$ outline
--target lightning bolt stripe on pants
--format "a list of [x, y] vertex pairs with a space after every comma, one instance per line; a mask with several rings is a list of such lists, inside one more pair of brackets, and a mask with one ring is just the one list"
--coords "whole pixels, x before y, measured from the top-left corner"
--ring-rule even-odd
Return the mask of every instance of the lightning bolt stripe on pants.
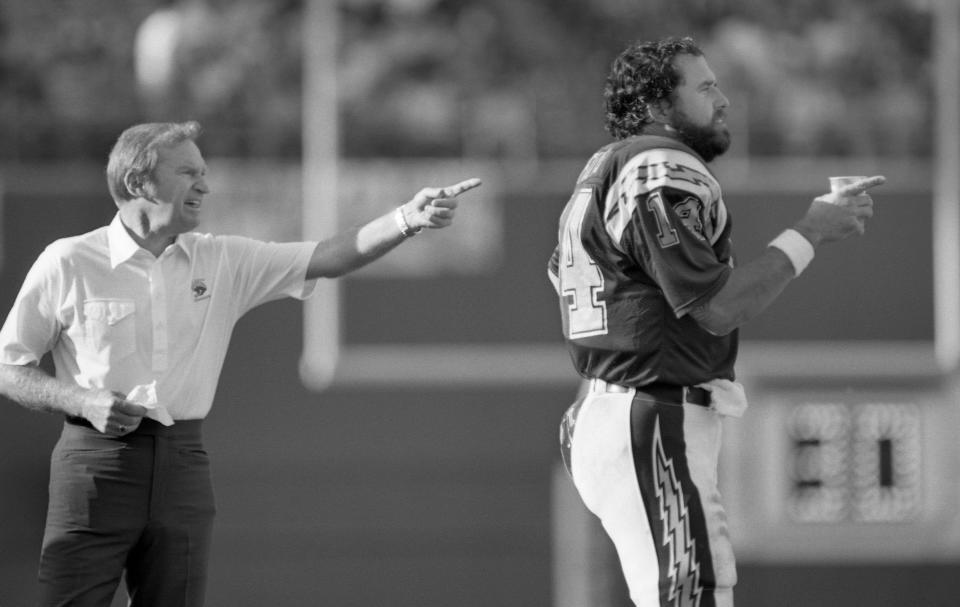
[[717, 484], [716, 470], [720, 444], [720, 418], [714, 412], [697, 405], [677, 405], [656, 403], [632, 392], [623, 394], [588, 394], [580, 404], [569, 440], [569, 463], [574, 482], [586, 506], [598, 516], [615, 545], [633, 602], [640, 607], [733, 607], [732, 588], [736, 580], [735, 564]]

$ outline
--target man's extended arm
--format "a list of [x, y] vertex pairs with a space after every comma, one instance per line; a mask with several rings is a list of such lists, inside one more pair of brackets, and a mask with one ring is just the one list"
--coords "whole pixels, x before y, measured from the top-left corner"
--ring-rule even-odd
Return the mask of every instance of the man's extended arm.
[[423, 228], [443, 228], [452, 223], [457, 203], [456, 197], [462, 193], [479, 186], [481, 182], [477, 179], [469, 179], [455, 185], [442, 188], [426, 188], [417, 193], [414, 198], [399, 208], [402, 218], [398, 219], [396, 210], [377, 218], [362, 226], [348, 230], [318, 243], [308, 265], [307, 279], [342, 276], [379, 258], [397, 246], [411, 234], [404, 234], [401, 229], [417, 232]]
[[[770, 246], [757, 258], [733, 270], [724, 286], [705, 304], [692, 309], [690, 313], [705, 330], [717, 335], [725, 335], [758, 315], [770, 305], [796, 275], [794, 263], [781, 248]], [[793, 228], [814, 247], [822, 243], [837, 241], [864, 232], [864, 221], [873, 215], [873, 200], [863, 193], [867, 188], [882, 184], [885, 180], [880, 176], [850, 185], [839, 193], [820, 197], [814, 200], [805, 216]]]

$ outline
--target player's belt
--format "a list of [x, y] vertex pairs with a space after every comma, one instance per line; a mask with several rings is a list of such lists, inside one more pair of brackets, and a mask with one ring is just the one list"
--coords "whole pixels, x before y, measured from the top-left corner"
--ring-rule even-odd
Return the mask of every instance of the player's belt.
[[706, 389], [695, 387], [680, 386], [663, 383], [656, 383], [634, 388], [610, 383], [600, 379], [592, 379], [590, 388], [593, 393], [627, 393], [635, 390], [640, 393], [646, 394], [656, 401], [671, 404], [693, 404], [708, 407], [711, 402], [711, 393]]

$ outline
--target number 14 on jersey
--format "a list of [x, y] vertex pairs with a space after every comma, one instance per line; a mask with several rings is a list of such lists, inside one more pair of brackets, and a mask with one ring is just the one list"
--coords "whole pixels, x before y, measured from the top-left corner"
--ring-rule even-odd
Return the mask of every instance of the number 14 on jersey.
[[600, 300], [604, 285], [604, 278], [600, 270], [583, 245], [581, 238], [581, 232], [585, 215], [593, 196], [592, 190], [587, 188], [577, 191], [570, 202], [560, 241], [559, 272], [560, 289], [564, 298], [568, 303], [567, 338], [577, 339], [608, 333], [607, 324], [606, 303]]

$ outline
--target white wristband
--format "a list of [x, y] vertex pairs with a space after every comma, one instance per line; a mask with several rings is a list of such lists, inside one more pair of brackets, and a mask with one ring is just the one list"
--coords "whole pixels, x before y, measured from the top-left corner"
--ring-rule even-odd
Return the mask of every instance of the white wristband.
[[815, 252], [813, 245], [803, 236], [797, 231], [793, 229], [787, 229], [770, 242], [768, 246], [777, 248], [786, 254], [794, 268], [795, 276], [799, 276], [813, 259]]
[[397, 207], [394, 214], [394, 218], [397, 225], [403, 238], [408, 238], [420, 232], [422, 228], [412, 229], [407, 222], [401, 208]]

